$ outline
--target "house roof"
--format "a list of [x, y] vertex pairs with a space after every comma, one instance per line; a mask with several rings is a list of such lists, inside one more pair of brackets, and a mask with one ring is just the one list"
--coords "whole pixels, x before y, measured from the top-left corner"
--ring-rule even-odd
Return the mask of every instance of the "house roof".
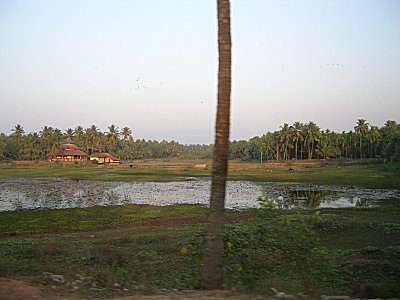
[[79, 147], [75, 145], [73, 141], [69, 138], [66, 138], [63, 142], [62, 147], [61, 145], [59, 153], [56, 154], [59, 156], [88, 156], [86, 153], [79, 149]]
[[81, 150], [77, 149], [61, 149], [57, 155], [66, 156], [89, 156], [86, 153]]
[[74, 142], [72, 141], [73, 140], [67, 137], [68, 138], [64, 139], [63, 144], [74, 144]]
[[66, 150], [70, 149], [79, 150], [79, 148], [74, 144], [64, 144], [59, 148], [62, 150]]
[[111, 159], [115, 161], [119, 161], [120, 159], [113, 156], [107, 153], [94, 153], [89, 157], [96, 158], [107, 158]]

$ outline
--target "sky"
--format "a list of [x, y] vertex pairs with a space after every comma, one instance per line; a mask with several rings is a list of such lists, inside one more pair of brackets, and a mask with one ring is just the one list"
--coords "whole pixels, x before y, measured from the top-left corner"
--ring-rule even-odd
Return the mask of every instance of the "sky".
[[[0, 0], [0, 131], [9, 135], [16, 124], [21, 124], [26, 132], [39, 132], [45, 125], [63, 130], [81, 125], [86, 128], [93, 124], [106, 132], [109, 125], [114, 124], [120, 129], [126, 126], [132, 129], [134, 139], [174, 140], [185, 144], [213, 142], [217, 96], [217, 71], [218, 65], [216, 0], [125, 0]], [[232, 61], [231, 139], [246, 139], [276, 130], [285, 123], [314, 121], [323, 129], [330, 129], [337, 132], [353, 130], [358, 118], [366, 119], [370, 124], [382, 127], [387, 120], [400, 121], [400, 0], [231, 0]]]

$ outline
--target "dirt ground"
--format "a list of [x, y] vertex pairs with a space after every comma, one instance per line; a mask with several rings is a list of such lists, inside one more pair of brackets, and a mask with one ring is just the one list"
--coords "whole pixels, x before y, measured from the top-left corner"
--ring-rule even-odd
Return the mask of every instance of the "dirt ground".
[[80, 295], [66, 290], [59, 286], [50, 286], [36, 285], [24, 279], [16, 279], [0, 278], [0, 300], [20, 300], [39, 299], [48, 300], [52, 299], [69, 300], [94, 299], [136, 300], [182, 300], [186, 299], [197, 300], [203, 299], [207, 300], [220, 299], [233, 300], [256, 299], [269, 299], [271, 298], [261, 296], [240, 294], [232, 291], [214, 290], [208, 291], [198, 290], [166, 291], [158, 295], [150, 295], [138, 294], [127, 296], [116, 296], [107, 298], [92, 296], [89, 297]]

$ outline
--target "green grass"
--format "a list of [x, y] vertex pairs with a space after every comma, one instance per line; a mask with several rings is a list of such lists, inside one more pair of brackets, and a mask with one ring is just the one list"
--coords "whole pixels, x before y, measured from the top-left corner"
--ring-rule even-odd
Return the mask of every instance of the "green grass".
[[[396, 188], [400, 189], [400, 177], [398, 174], [385, 171], [385, 166], [380, 164], [356, 165], [330, 165], [319, 167], [310, 167], [296, 168], [295, 172], [291, 172], [286, 168], [278, 168], [272, 169], [266, 165], [257, 164], [230, 162], [228, 173], [228, 179], [233, 180], [242, 180], [272, 182], [288, 182], [345, 185], [357, 185], [375, 188]], [[0, 178], [21, 177], [67, 177], [72, 179], [87, 180], [118, 181], [180, 181], [185, 180], [185, 177], [199, 177], [210, 176], [210, 169], [204, 170], [186, 166], [152, 166], [132, 168], [117, 166], [105, 166], [101, 167], [95, 166], [24, 166], [0, 167]]]
[[178, 167], [153, 167], [129, 168], [118, 166], [39, 166], [8, 166], [6, 167], [0, 167], [0, 178], [23, 177], [66, 177], [71, 179], [86, 180], [117, 181], [154, 181], [158, 182], [169, 181], [182, 181], [188, 176], [209, 176], [209, 171], [177, 166]]
[[175, 218], [183, 215], [188, 216], [205, 215], [206, 210], [199, 205], [181, 205], [161, 207], [142, 205], [129, 205], [125, 206], [111, 206], [107, 207], [99, 206], [87, 208], [77, 208], [53, 210], [46, 209], [42, 210], [27, 210], [4, 212], [0, 212], [0, 235], [15, 234], [40, 233], [47, 233], [88, 230], [103, 229], [113, 226], [153, 219], [168, 218]]
[[230, 179], [239, 180], [261, 181], [280, 182], [313, 183], [322, 184], [345, 185], [357, 185], [374, 188], [400, 188], [400, 175], [385, 171], [383, 165], [357, 165], [340, 167], [333, 165], [309, 168], [300, 168], [295, 170], [295, 172], [291, 172], [286, 169], [251, 168], [247, 169], [245, 168], [236, 170], [234, 169], [228, 173]]
[[[206, 229], [202, 223], [183, 226], [154, 225], [136, 228], [135, 221], [154, 217], [162, 219], [202, 215], [205, 211], [197, 206], [179, 206], [173, 209], [167, 207], [151, 208], [139, 208], [129, 206], [117, 208], [95, 208], [87, 213], [77, 210], [70, 210], [81, 221], [95, 221], [98, 225], [90, 228], [104, 228], [103, 219], [113, 219], [110, 215], [119, 216], [117, 220], [126, 220], [131, 226], [112, 227], [104, 226], [108, 229], [70, 232], [73, 227], [67, 222], [53, 227], [48, 220], [70, 219], [69, 210], [47, 211], [44, 219], [25, 218], [22, 223], [33, 219], [37, 229], [30, 232], [53, 230], [62, 234], [50, 234], [18, 235], [11, 237], [3, 236], [0, 240], [0, 276], [29, 276], [44, 284], [55, 284], [42, 277], [42, 272], [61, 274], [69, 281], [73, 280], [76, 274], [94, 278], [98, 285], [111, 293], [115, 292], [114, 283], [118, 283], [132, 293], [136, 288], [144, 291], [164, 289], [191, 289], [200, 287], [202, 235]], [[324, 255], [329, 263], [325, 269], [321, 269], [318, 262], [310, 275], [316, 283], [312, 288], [315, 294], [343, 294], [366, 298], [391, 298], [400, 294], [398, 283], [400, 279], [400, 223], [398, 210], [378, 209], [329, 209], [321, 211], [321, 219], [312, 225], [320, 239], [319, 255]], [[301, 280], [292, 272], [294, 268], [280, 258], [280, 248], [257, 244], [257, 229], [258, 219], [242, 217], [239, 221], [226, 225], [226, 239], [233, 243], [233, 248], [225, 251], [225, 266], [224, 271], [226, 287], [243, 291], [267, 294], [270, 286], [289, 292], [305, 291]], [[83, 287], [79, 293], [90, 296], [89, 287]], [[182, 255], [179, 251], [183, 245], [188, 247], [188, 254]], [[297, 213], [285, 211], [283, 215], [288, 216]], [[18, 218], [12, 218], [7, 222], [15, 222]], [[238, 271], [238, 266], [242, 266], [244, 270]], [[79, 230], [87, 229], [84, 224]]]

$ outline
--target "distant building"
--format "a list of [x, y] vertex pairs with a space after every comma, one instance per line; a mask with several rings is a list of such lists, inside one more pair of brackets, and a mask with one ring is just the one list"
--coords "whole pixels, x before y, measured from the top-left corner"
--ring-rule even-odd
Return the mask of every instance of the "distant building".
[[120, 159], [113, 156], [107, 153], [92, 153], [94, 154], [90, 155], [90, 161], [96, 161], [100, 164], [120, 164]]
[[56, 154], [56, 156], [55, 160], [60, 161], [65, 161], [69, 162], [71, 161], [75, 161], [79, 162], [88, 160], [88, 155], [77, 147], [74, 143], [70, 138], [66, 138], [63, 142], [63, 143], [60, 149], [59, 153]]

